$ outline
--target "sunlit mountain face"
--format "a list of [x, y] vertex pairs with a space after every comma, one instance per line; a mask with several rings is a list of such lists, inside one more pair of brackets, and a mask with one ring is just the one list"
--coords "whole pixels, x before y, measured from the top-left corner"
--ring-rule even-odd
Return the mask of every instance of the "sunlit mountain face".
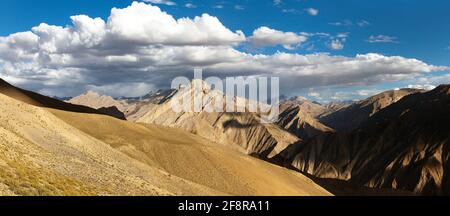
[[123, 0], [61, 1], [45, 0], [32, 2], [5, 0], [0, 8], [0, 195], [90, 195], [220, 196], [227, 195], [260, 196], [400, 195], [450, 195], [449, 161], [450, 155], [450, 60], [450, 2], [442, 0], [432, 1], [387, 1], [263, 0], [232, 1], [151, 0], [133, 1]]

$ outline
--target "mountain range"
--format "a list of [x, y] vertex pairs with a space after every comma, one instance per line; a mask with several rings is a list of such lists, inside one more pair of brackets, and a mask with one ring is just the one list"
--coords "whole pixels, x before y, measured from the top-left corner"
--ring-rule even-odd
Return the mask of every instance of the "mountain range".
[[17, 88], [1, 80], [0, 85], [0, 194], [5, 195], [332, 195], [330, 193], [300, 173], [253, 158], [227, 147], [179, 129], [173, 129], [153, 124], [140, 124], [110, 116], [95, 109], [80, 105], [75, 105]]
[[[85, 192], [96, 194], [193, 194], [216, 195], [223, 194], [246, 195], [310, 195], [351, 194], [409, 194], [450, 195], [449, 165], [450, 133], [450, 85], [442, 85], [433, 90], [403, 89], [386, 91], [360, 101], [340, 103], [320, 104], [301, 97], [285, 98], [279, 103], [280, 115], [274, 123], [260, 123], [262, 112], [211, 112], [204, 110], [200, 112], [175, 112], [170, 105], [181, 96], [196, 95], [202, 98], [212, 94], [224, 100], [226, 96], [221, 92], [213, 89], [205, 82], [196, 80], [203, 88], [198, 92], [188, 88], [162, 90], [135, 98], [114, 98], [93, 92], [87, 92], [64, 102], [15, 87], [1, 80], [0, 89], [2, 104], [2, 121], [3, 143], [12, 143], [19, 149], [35, 148], [47, 153], [25, 154], [22, 161], [14, 161], [26, 170], [33, 170], [35, 165], [71, 188], [69, 193], [57, 188], [52, 194], [76, 193], [72, 181], [84, 188]], [[36, 185], [30, 180], [26, 193], [13, 183], [5, 183], [9, 179], [7, 174], [0, 183], [0, 192], [15, 194], [36, 194]], [[91, 174], [105, 166], [108, 174], [98, 176], [102, 181], [94, 180]], [[237, 107], [254, 103], [244, 98], [233, 97]], [[12, 161], [18, 153], [12, 144], [5, 147]], [[122, 190], [106, 190], [119, 181]], [[71, 166], [87, 166], [86, 171], [76, 169], [70, 174]], [[67, 161], [53, 163], [53, 157], [67, 157]], [[6, 162], [12, 175], [17, 175], [14, 167]], [[213, 104], [215, 100], [209, 100], [205, 106]], [[147, 171], [150, 176], [138, 174]], [[146, 185], [136, 189], [136, 184]], [[121, 173], [121, 178], [113, 178]]]
[[[341, 118], [339, 126], [350, 125], [356, 129], [340, 132], [338, 131], [345, 128], [337, 127], [335, 132], [327, 132], [314, 137], [305, 142], [293, 145], [280, 154], [284, 164], [288, 164], [305, 173], [322, 178], [339, 179], [373, 188], [389, 188], [413, 192], [417, 194], [438, 195], [449, 194], [449, 163], [450, 127], [448, 123], [450, 119], [450, 85], [442, 85], [431, 91], [426, 92], [409, 89], [385, 92], [354, 104], [330, 114], [339, 116], [335, 119]], [[355, 113], [353, 117], [350, 113]], [[347, 118], [342, 117], [347, 114]]]

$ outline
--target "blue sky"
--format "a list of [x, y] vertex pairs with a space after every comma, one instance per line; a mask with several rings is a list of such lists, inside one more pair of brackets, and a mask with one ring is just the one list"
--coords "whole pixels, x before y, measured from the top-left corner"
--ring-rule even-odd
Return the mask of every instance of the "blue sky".
[[[217, 17], [224, 26], [233, 32], [241, 29], [247, 38], [252, 36], [254, 30], [262, 26], [284, 32], [292, 32], [299, 35], [308, 34], [306, 41], [295, 45], [293, 49], [286, 49], [283, 45], [259, 46], [243, 43], [233, 46], [236, 50], [254, 55], [261, 54], [269, 55], [279, 52], [304, 55], [318, 53], [326, 53], [331, 56], [354, 57], [358, 54], [375, 53], [385, 56], [399, 56], [417, 59], [429, 65], [444, 66], [450, 66], [450, 1], [442, 0], [427, 1], [411, 0], [382, 0], [378, 1], [360, 0], [331, 1], [327, 0], [287, 0], [275, 1], [271, 0], [221, 1], [189, 1], [173, 0], [173, 4], [162, 1], [157, 1], [147, 0], [147, 3], [157, 6], [175, 18], [199, 16], [204, 13]], [[99, 17], [106, 21], [113, 7], [122, 8], [128, 7], [132, 2], [127, 0], [67, 0], [63, 1], [51, 0], [30, 1], [20, 0], [3, 0], [0, 9], [0, 36], [6, 37], [12, 33], [29, 31], [33, 27], [43, 23], [60, 26], [68, 26], [73, 25], [69, 17], [73, 15], [85, 14], [92, 18]], [[390, 83], [388, 78], [378, 82], [353, 85], [325, 85], [316, 87], [300, 88], [286, 94], [290, 95], [301, 94], [317, 100], [328, 100], [338, 91], [350, 93], [360, 90], [371, 90], [375, 92], [389, 88], [404, 87], [410, 84], [420, 85], [424, 84], [437, 85], [436, 81], [430, 81], [429, 78], [442, 76], [447, 77], [448, 71], [444, 70], [409, 79], [400, 79]], [[315, 98], [311, 97], [317, 90], [325, 97]], [[427, 79], [425, 83], [413, 83], [422, 78]], [[330, 45], [333, 41], [338, 42], [334, 48]], [[30, 86], [40, 88], [34, 81]], [[317, 33], [328, 34], [321, 38]], [[349, 98], [357, 96], [350, 94]], [[42, 88], [42, 92], [47, 92]]]

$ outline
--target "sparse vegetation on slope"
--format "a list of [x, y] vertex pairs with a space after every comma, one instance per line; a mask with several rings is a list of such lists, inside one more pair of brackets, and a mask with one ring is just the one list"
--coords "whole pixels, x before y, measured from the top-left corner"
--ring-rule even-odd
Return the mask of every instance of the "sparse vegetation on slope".
[[[67, 124], [44, 109], [26, 104], [0, 94], [0, 166], [2, 167], [0, 183], [0, 194], [21, 195], [157, 195], [194, 194], [211, 195], [220, 193], [208, 188], [171, 175], [159, 169], [141, 163], [112, 148], [108, 145]], [[94, 114], [78, 113], [89, 116]]]

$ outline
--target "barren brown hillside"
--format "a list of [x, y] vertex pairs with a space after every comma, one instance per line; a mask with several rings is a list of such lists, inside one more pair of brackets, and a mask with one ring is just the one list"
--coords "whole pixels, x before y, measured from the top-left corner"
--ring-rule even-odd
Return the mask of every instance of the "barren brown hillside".
[[[98, 114], [109, 115], [107, 112], [103, 112], [90, 107], [68, 103], [52, 98], [30, 91], [18, 88], [8, 83], [2, 79], [0, 79], [0, 93], [18, 100], [35, 106], [51, 108], [65, 110], [74, 112], [89, 113], [94, 113]], [[121, 119], [125, 119], [123, 116]]]
[[63, 111], [64, 106], [59, 109], [43, 108], [28, 104], [0, 94], [0, 194], [5, 195], [228, 195], [332, 195], [303, 175], [242, 154], [228, 148], [183, 131], [151, 125], [143, 125], [120, 120], [109, 116], [89, 113]]
[[150, 125], [137, 124], [99, 115], [87, 115], [56, 110], [50, 111], [68, 123], [90, 135], [108, 144], [131, 157], [152, 167], [156, 167], [174, 175], [228, 194], [241, 195], [327, 195], [326, 191], [301, 174], [268, 163], [237, 152], [230, 148], [194, 135], [179, 129], [174, 129]]
[[187, 194], [201, 194], [210, 195], [220, 193], [211, 189], [168, 174], [168, 173], [141, 163], [112, 148], [108, 145], [82, 132], [59, 119], [46, 110], [41, 108], [29, 105], [0, 94], [0, 195], [164, 195]]

